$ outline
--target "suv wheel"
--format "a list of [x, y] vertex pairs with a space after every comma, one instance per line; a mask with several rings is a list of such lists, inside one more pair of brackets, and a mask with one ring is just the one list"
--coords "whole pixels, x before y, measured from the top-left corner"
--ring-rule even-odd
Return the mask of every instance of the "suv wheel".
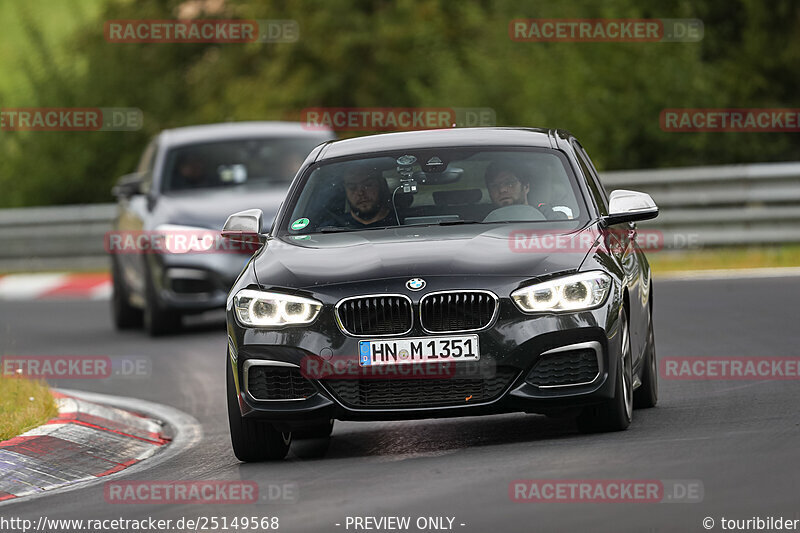
[[143, 313], [143, 319], [144, 327], [148, 334], [154, 337], [163, 335], [177, 331], [181, 328], [181, 316], [178, 312], [162, 308], [158, 299], [155, 288], [150, 269], [147, 269], [146, 274], [145, 307]]
[[111, 263], [112, 291], [111, 305], [113, 325], [119, 330], [133, 329], [141, 327], [143, 323], [143, 315], [142, 310], [131, 306], [129, 301], [129, 297], [120, 268], [116, 260], [112, 258]]

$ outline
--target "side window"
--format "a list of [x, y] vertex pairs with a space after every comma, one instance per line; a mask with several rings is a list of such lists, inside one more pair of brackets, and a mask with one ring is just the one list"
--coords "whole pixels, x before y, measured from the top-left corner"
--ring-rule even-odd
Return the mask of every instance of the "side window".
[[605, 199], [607, 205], [608, 201], [608, 195], [599, 177], [597, 170], [588, 154], [579, 142], [578, 145], [580, 152], [583, 156], [589, 167], [600, 191], [602, 195]]
[[595, 202], [601, 214], [604, 215], [608, 213], [608, 200], [606, 192], [599, 181], [595, 169], [582, 146], [578, 143], [574, 141], [573, 146], [575, 149], [578, 161], [582, 171], [586, 177], [587, 184]]
[[155, 162], [155, 156], [157, 143], [154, 139], [148, 145], [142, 155], [138, 164], [137, 172], [142, 173], [147, 173], [152, 172], [153, 167]]
[[158, 144], [156, 139], [153, 139], [148, 145], [142, 155], [136, 170], [139, 173], [144, 175], [143, 189], [146, 193], [151, 187], [152, 183], [153, 171], [155, 163], [155, 157], [157, 150]]

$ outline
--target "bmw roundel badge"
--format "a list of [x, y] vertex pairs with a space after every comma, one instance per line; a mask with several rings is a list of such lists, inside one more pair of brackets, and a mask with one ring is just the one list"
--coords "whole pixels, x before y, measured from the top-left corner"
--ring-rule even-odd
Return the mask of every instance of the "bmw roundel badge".
[[420, 290], [424, 288], [426, 284], [425, 280], [418, 278], [413, 278], [406, 281], [406, 286], [409, 290], [416, 291]]

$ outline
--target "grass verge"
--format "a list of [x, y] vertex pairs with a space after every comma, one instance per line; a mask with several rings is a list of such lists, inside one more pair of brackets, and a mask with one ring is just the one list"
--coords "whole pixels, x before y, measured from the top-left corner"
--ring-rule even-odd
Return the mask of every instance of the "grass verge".
[[800, 245], [785, 245], [783, 246], [731, 247], [727, 248], [714, 248], [697, 250], [663, 251], [646, 253], [654, 274], [669, 272], [692, 270], [725, 269], [796, 267], [800, 266]]
[[44, 423], [58, 414], [58, 409], [46, 383], [39, 381], [33, 381], [22, 377], [0, 376], [0, 442], [9, 439]]

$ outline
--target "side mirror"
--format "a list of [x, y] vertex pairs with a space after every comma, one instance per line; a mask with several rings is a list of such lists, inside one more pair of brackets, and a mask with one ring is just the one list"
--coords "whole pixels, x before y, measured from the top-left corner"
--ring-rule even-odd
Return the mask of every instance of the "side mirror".
[[134, 195], [143, 193], [143, 189], [144, 175], [137, 173], [131, 173], [123, 176], [119, 178], [116, 184], [111, 191], [115, 197], [129, 197]]
[[252, 243], [254, 239], [260, 240], [262, 233], [262, 227], [263, 213], [261, 209], [249, 209], [251, 210], [240, 211], [229, 216], [222, 229], [221, 236], [235, 242], [241, 242]]
[[658, 217], [659, 209], [649, 194], [633, 191], [620, 189], [612, 192], [610, 196], [609, 214], [602, 219], [606, 225], [612, 225], [621, 223], [646, 220]]

